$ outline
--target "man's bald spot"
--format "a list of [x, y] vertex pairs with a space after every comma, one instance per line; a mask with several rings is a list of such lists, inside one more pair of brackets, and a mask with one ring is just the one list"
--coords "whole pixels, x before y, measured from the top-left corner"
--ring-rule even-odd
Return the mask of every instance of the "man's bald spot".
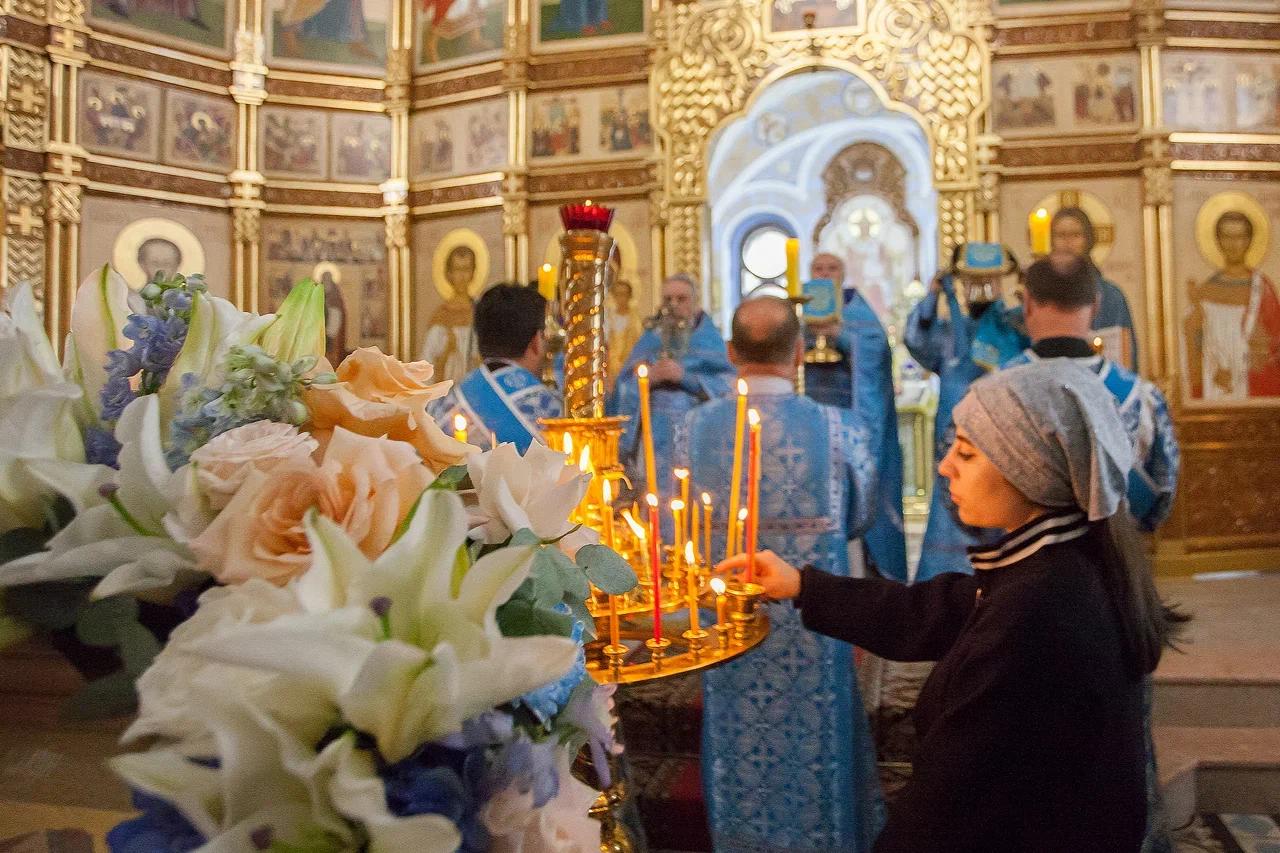
[[749, 299], [740, 304], [735, 312], [732, 323], [732, 343], [737, 356], [747, 362], [762, 364], [788, 364], [793, 357], [795, 344], [801, 331], [793, 309], [788, 301], [775, 297], [766, 296]]

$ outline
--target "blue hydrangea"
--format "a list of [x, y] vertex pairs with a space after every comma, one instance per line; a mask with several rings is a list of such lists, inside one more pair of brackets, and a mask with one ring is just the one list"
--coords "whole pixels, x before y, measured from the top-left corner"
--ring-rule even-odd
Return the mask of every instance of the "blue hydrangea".
[[485, 741], [460, 750], [440, 743], [426, 744], [405, 759], [383, 767], [380, 771], [384, 784], [384, 794], [388, 809], [399, 818], [425, 814], [439, 814], [451, 820], [459, 829], [463, 837], [462, 852], [467, 853], [482, 853], [490, 848], [490, 838], [479, 818], [479, 811], [487, 798], [483, 796], [487, 763], [486, 754], [491, 745]]
[[490, 762], [485, 789], [487, 794], [491, 795], [513, 786], [519, 793], [533, 793], [532, 805], [539, 809], [559, 793], [559, 777], [556, 754], [558, 743], [554, 738], [534, 742], [525, 732], [519, 732], [513, 740], [506, 744]]
[[89, 426], [84, 433], [85, 454], [87, 463], [104, 465], [114, 468], [118, 468], [118, 455], [121, 449], [121, 445], [110, 431], [96, 426]]
[[142, 813], [137, 817], [120, 823], [108, 832], [106, 840], [111, 853], [184, 853], [198, 848], [205, 843], [205, 839], [186, 818], [183, 814], [167, 801], [135, 790], [132, 797], [134, 807]]
[[[569, 700], [574, 689], [587, 675], [584, 646], [582, 640], [584, 629], [582, 621], [575, 621], [572, 633], [572, 640], [579, 646], [574, 664], [568, 672], [559, 679], [527, 693], [516, 700], [516, 704], [527, 708], [539, 721], [545, 727], [549, 728], [551, 721]], [[571, 611], [561, 602], [556, 609], [566, 613]]]

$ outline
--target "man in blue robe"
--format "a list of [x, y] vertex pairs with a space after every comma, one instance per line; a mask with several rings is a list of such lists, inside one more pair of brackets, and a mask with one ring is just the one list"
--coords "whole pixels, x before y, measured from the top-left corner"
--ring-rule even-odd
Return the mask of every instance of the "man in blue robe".
[[857, 412], [871, 431], [871, 453], [876, 463], [878, 488], [872, 526], [865, 538], [865, 548], [880, 575], [905, 582], [908, 578], [902, 508], [903, 460], [899, 442], [891, 352], [884, 328], [869, 303], [855, 288], [845, 288], [844, 263], [835, 255], [820, 252], [811, 263], [811, 278], [832, 280], [843, 289], [845, 305], [841, 319], [824, 326], [814, 326], [806, 330], [806, 345], [812, 346], [817, 334], [825, 334], [843, 358], [832, 364], [805, 364], [805, 391], [808, 396], [821, 403]]
[[1129, 512], [1143, 529], [1153, 532], [1171, 513], [1180, 465], [1180, 452], [1167, 402], [1159, 388], [1104, 356], [1095, 354], [1089, 338], [1102, 296], [1087, 264], [1076, 255], [1058, 251], [1027, 270], [1025, 317], [1033, 345], [1001, 366], [1007, 367], [1042, 359], [1071, 358], [1096, 373], [1116, 399], [1123, 420], [1135, 445], [1135, 462], [1128, 481]]
[[[715, 850], [766, 853], [868, 853], [884, 817], [869, 725], [855, 680], [852, 646], [806, 631], [792, 602], [767, 604], [771, 634], [756, 650], [704, 674], [702, 765], [703, 785]], [[840, 575], [849, 575], [848, 542], [868, 526], [875, 501], [874, 466], [869, 450], [869, 432], [854, 411], [821, 405], [795, 393], [793, 378], [803, 356], [799, 324], [789, 303], [770, 296], [742, 302], [733, 318], [732, 359], [748, 385], [748, 402], [762, 417], [758, 548], [775, 552], [797, 565], [812, 564]], [[736, 406], [733, 398], [708, 402], [688, 414], [678, 435], [678, 459], [690, 468], [694, 492], [729, 495]], [[713, 556], [723, 557], [728, 510], [723, 499], [715, 506]]]
[[[970, 355], [974, 333], [988, 312], [995, 309], [1000, 279], [1017, 268], [1015, 259], [997, 244], [973, 243], [958, 245], [952, 253], [951, 271], [936, 276], [927, 295], [912, 309], [905, 324], [904, 343], [914, 360], [939, 377], [939, 394], [933, 436], [935, 466], [945, 457], [953, 440], [951, 410], [964, 397], [970, 384], [986, 372]], [[949, 496], [948, 480], [935, 472], [926, 531], [914, 580], [919, 583], [946, 572], [972, 573], [966, 548], [996, 540], [1003, 532], [971, 527], [960, 522]], [[956, 291], [957, 278], [967, 297], [963, 306]], [[940, 315], [939, 302], [945, 300], [947, 317]]]
[[430, 404], [429, 413], [446, 432], [453, 433], [455, 415], [461, 414], [467, 421], [469, 443], [488, 449], [495, 443], [513, 443], [522, 454], [534, 440], [543, 441], [538, 419], [560, 417], [563, 410], [562, 393], [557, 389], [550, 389], [538, 379], [547, 345], [543, 333], [546, 301], [535, 289], [515, 284], [498, 284], [486, 291], [475, 306], [474, 319], [476, 341], [482, 364], [469, 373], [443, 397]]
[[[1132, 315], [1125, 295], [1117, 285], [1104, 277], [1090, 257], [1096, 243], [1096, 232], [1088, 215], [1078, 207], [1065, 207], [1055, 213], [1051, 222], [1051, 251], [1068, 253], [1082, 259], [1095, 279], [1100, 293], [1099, 307], [1091, 322], [1090, 331], [1114, 343], [1118, 340], [1127, 353], [1112, 353], [1110, 360], [1134, 372], [1138, 371], [1138, 346]], [[996, 305], [974, 335], [974, 360], [989, 370], [994, 370], [1027, 348], [1031, 343], [1026, 329], [1022, 306], [1006, 306], [1001, 302]]]
[[[664, 507], [674, 491], [672, 451], [675, 428], [692, 408], [704, 402], [733, 393], [734, 368], [728, 362], [725, 344], [713, 322], [699, 307], [697, 286], [692, 276], [678, 272], [664, 280], [661, 293], [663, 309], [659, 321], [641, 335], [622, 367], [609, 408], [610, 414], [629, 416], [620, 440], [620, 457], [635, 492], [641, 495], [654, 490]], [[651, 413], [657, 488], [647, 482], [641, 435], [639, 395], [636, 368], [643, 363], [649, 367]]]
[[[1044, 359], [1070, 359], [1093, 371], [1116, 399], [1120, 414], [1134, 446], [1134, 465], [1128, 475], [1127, 494], [1130, 514], [1142, 530], [1154, 531], [1171, 513], [1180, 467], [1180, 451], [1166, 399], [1155, 385], [1100, 354], [1095, 354], [1090, 339], [1094, 321], [1104, 297], [1088, 262], [1072, 252], [1059, 251], [1027, 269], [1025, 313], [1027, 329], [1034, 344], [1001, 366], [1005, 368]], [[1149, 676], [1145, 679], [1144, 710], [1147, 762], [1148, 826], [1141, 853], [1171, 853], [1172, 847], [1162, 807], [1151, 728], [1152, 684]]]

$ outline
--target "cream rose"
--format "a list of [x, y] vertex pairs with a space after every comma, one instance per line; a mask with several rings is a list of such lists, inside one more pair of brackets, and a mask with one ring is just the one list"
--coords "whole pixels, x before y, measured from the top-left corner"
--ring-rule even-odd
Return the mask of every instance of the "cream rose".
[[325, 385], [312, 385], [306, 392], [305, 401], [311, 413], [313, 434], [323, 443], [336, 426], [369, 437], [387, 437], [412, 444], [423, 461], [436, 473], [463, 460], [476, 449], [447, 435], [426, 413], [426, 404], [447, 394], [452, 385], [450, 381], [430, 383], [435, 369], [427, 362], [404, 363], [373, 348], [360, 348], [351, 353], [336, 371], [337, 382]]
[[303, 523], [307, 512], [314, 510], [338, 523], [367, 557], [374, 558], [390, 544], [395, 530], [434, 476], [422, 465], [415, 450], [405, 442], [362, 436], [337, 427], [319, 463], [305, 457], [276, 464], [268, 474], [255, 469], [248, 472], [241, 487], [213, 523], [188, 544], [201, 567], [223, 583], [237, 583], [256, 577], [281, 585], [306, 571], [311, 566], [311, 554]]
[[211, 508], [219, 510], [225, 507], [253, 470], [265, 473], [280, 463], [309, 458], [319, 445], [315, 439], [289, 424], [271, 421], [259, 421], [232, 429], [216, 437], [193, 453], [190, 459], [196, 468], [198, 485], [208, 498]]
[[591, 475], [581, 473], [577, 467], [566, 464], [567, 456], [534, 441], [522, 457], [513, 444], [503, 443], [493, 450], [472, 457], [468, 464], [470, 476], [475, 488], [477, 505], [469, 509], [469, 525], [473, 537], [487, 543], [500, 543], [520, 529], [528, 528], [544, 540], [564, 537], [560, 542], [561, 549], [572, 556], [583, 545], [598, 541], [598, 536], [585, 526], [565, 537], [572, 525], [568, 518], [586, 493]]

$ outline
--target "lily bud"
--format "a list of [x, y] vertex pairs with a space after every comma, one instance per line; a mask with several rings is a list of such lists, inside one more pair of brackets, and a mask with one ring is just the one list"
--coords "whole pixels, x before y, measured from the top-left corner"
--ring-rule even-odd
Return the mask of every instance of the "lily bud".
[[257, 341], [264, 351], [275, 359], [291, 363], [308, 356], [318, 358], [324, 355], [326, 349], [324, 287], [308, 277], [296, 284], [277, 311], [274, 319], [262, 332]]

